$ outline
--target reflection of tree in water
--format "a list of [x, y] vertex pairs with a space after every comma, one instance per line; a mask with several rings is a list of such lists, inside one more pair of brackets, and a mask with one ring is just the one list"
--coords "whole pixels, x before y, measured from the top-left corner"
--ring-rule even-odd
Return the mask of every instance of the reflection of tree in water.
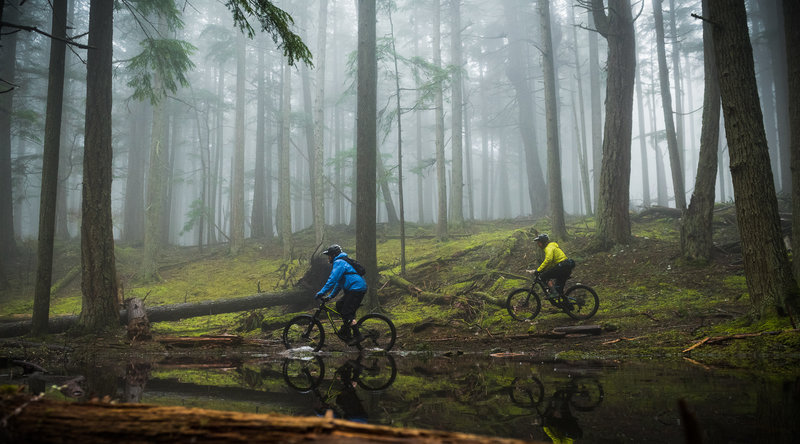
[[539, 379], [532, 375], [525, 378], [515, 378], [510, 388], [510, 395], [512, 402], [519, 406], [531, 409], [539, 416], [540, 423], [545, 434], [555, 443], [570, 443], [584, 435], [577, 418], [573, 413], [573, 409], [582, 412], [591, 411], [602, 402], [604, 395], [602, 386], [596, 379], [587, 377], [577, 377], [559, 385], [552, 395], [545, 397], [544, 387]]
[[309, 393], [313, 395], [312, 409], [319, 415], [337, 417], [366, 423], [368, 414], [356, 389], [360, 388], [368, 392], [379, 392], [391, 386], [396, 378], [397, 370], [395, 362], [391, 355], [383, 355], [365, 356], [360, 353], [357, 359], [348, 359], [338, 366], [331, 380], [325, 383], [325, 362], [319, 355], [309, 359], [285, 359], [283, 367], [283, 376], [288, 386], [302, 393]]

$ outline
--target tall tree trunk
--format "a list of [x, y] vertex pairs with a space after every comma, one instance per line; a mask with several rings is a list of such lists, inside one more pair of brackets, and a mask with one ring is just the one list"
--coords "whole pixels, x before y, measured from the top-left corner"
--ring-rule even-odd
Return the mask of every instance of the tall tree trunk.
[[395, 37], [391, 11], [387, 11], [390, 25], [390, 34], [394, 67], [395, 87], [397, 122], [397, 144], [398, 166], [398, 187], [400, 238], [400, 257], [401, 275], [405, 275], [406, 268], [405, 239], [404, 191], [403, 174], [402, 126], [401, 94], [397, 58], [397, 53], [395, 43]]
[[[157, 269], [157, 262], [163, 239], [163, 220], [166, 200], [165, 196], [168, 178], [169, 156], [166, 131], [168, 123], [164, 100], [162, 99], [153, 104], [153, 114], [150, 149], [150, 163], [148, 172], [145, 213], [145, 224], [144, 247], [141, 270], [142, 280], [149, 281], [159, 279]], [[163, 91], [163, 82], [157, 69], [153, 74], [153, 91]], [[166, 35], [167, 29], [166, 20], [159, 15], [157, 25], [161, 35]]]
[[634, 81], [636, 65], [635, 50], [635, 35], [629, 0], [609, 0], [608, 16], [604, 12], [602, 0], [593, 0], [593, 14], [597, 30], [608, 40], [606, 115], [603, 144], [603, 154], [600, 184], [600, 199], [598, 203], [598, 219], [597, 240], [600, 247], [606, 248], [614, 244], [626, 244], [631, 237], [629, 208], [629, 186], [630, 180], [632, 109]]
[[647, 136], [645, 128], [644, 98], [642, 91], [642, 85], [640, 73], [641, 69], [640, 63], [636, 72], [636, 84], [635, 89], [637, 101], [637, 108], [640, 149], [642, 182], [643, 201], [642, 203], [643, 207], [650, 207], [650, 191], [649, 174], [647, 144]]
[[708, 0], [709, 20], [714, 24], [713, 35], [726, 133], [729, 146], [731, 172], [736, 203], [737, 220], [742, 242], [742, 253], [746, 278], [751, 301], [756, 312], [763, 314], [776, 304], [790, 307], [793, 313], [798, 313], [797, 309], [800, 292], [792, 274], [785, 246], [782, 239], [776, 194], [770, 166], [768, 149], [756, 85], [752, 49], [749, 37], [744, 0]]
[[[13, 100], [15, 93], [16, 58], [17, 36], [16, 32], [3, 33], [0, 49], [0, 60], [4, 60], [0, 65], [0, 78], [5, 82], [0, 85], [0, 259], [11, 258], [17, 254], [14, 225], [14, 215], [11, 158], [11, 118], [13, 110]], [[4, 20], [9, 23], [17, 23], [19, 19], [19, 6], [10, 1], [4, 1], [2, 7]]]
[[[800, 3], [784, 0], [783, 7], [788, 83], [789, 122], [790, 122], [792, 189], [792, 229], [793, 251], [800, 251], [800, 204], [800, 29], [797, 25], [800, 21]], [[792, 260], [795, 281], [800, 283], [800, 260], [796, 257]], [[792, 314], [797, 317], [797, 310]]]
[[[599, 62], [599, 54], [597, 33], [593, 31], [588, 31], [589, 47], [589, 68], [591, 111], [591, 119], [592, 123], [591, 134], [591, 149], [593, 166], [594, 204], [595, 211], [590, 210], [588, 214], [596, 214], [596, 210], [600, 197], [600, 178], [601, 174], [603, 153], [602, 149], [603, 145], [603, 134], [601, 94], [601, 87], [600, 82], [601, 78]], [[594, 28], [594, 15], [592, 11], [588, 12], [588, 20], [590, 28]]]
[[50, 41], [50, 54], [45, 129], [42, 168], [42, 181], [40, 201], [38, 243], [37, 248], [37, 278], [35, 287], [31, 334], [36, 335], [46, 334], [49, 315], [53, 252], [56, 214], [55, 213], [58, 187], [58, 174], [65, 64], [67, 0], [53, 0], [53, 6], [51, 34], [54, 38]]
[[323, 189], [324, 138], [325, 116], [324, 112], [325, 100], [325, 67], [326, 57], [328, 0], [320, 0], [318, 26], [316, 64], [317, 73], [315, 102], [314, 107], [314, 146], [313, 169], [315, 176], [311, 182], [314, 189], [312, 196], [312, 212], [316, 243], [321, 244], [324, 238], [325, 230], [324, 187]]
[[283, 248], [283, 256], [284, 260], [291, 260], [293, 245], [292, 230], [290, 176], [290, 155], [291, 145], [290, 134], [291, 128], [290, 124], [291, 110], [291, 67], [286, 61], [283, 71], [283, 77], [282, 122], [280, 152], [279, 157], [279, 217], [280, 219], [279, 230]]
[[451, 222], [456, 226], [462, 226], [464, 222], [463, 209], [463, 110], [462, 77], [461, 73], [462, 65], [461, 21], [460, 16], [460, 0], [451, 0], [451, 63], [454, 70], [452, 74], [452, 95], [451, 99], [452, 121], [452, 162], [451, 191], [452, 195], [450, 212]]
[[[711, 35], [711, 24], [704, 22], [703, 31], [705, 82], [700, 154], [693, 195], [688, 208], [681, 221], [681, 249], [684, 257], [691, 260], [707, 261], [711, 258], [712, 248], [712, 229], [718, 147], [719, 143], [720, 97], [713, 43]], [[707, 14], [707, 0], [703, 0], [703, 16]]]
[[144, 215], [145, 203], [144, 193], [145, 169], [147, 161], [147, 147], [146, 140], [148, 119], [146, 114], [153, 111], [147, 102], [139, 101], [134, 104], [131, 118], [129, 122], [131, 134], [128, 143], [128, 163], [124, 201], [122, 238], [124, 242], [135, 245], [141, 244], [144, 239], [144, 233], [145, 219]]
[[672, 49], [671, 54], [672, 76], [673, 81], [675, 112], [674, 117], [678, 156], [680, 162], [681, 182], [681, 187], [684, 191], [681, 199], [684, 203], [684, 209], [686, 206], [685, 164], [686, 166], [685, 140], [683, 95], [684, 87], [681, 80], [687, 75], [682, 73], [680, 62], [681, 45], [678, 35], [678, 31], [676, 21], [676, 13], [675, 0], [669, 0], [670, 4], [670, 28]]
[[509, 32], [508, 59], [506, 74], [515, 89], [518, 108], [518, 126], [521, 133], [524, 149], [529, 199], [532, 213], [534, 217], [542, 216], [547, 209], [547, 199], [542, 191], [547, 189], [537, 151], [533, 92], [530, 87], [528, 79], [525, 45], [528, 40], [522, 32], [524, 28], [519, 21], [519, 11], [515, 3], [505, 0], [503, 6], [507, 28]]
[[87, 79], [85, 143], [83, 172], [81, 241], [82, 289], [82, 307], [78, 324], [86, 331], [94, 332], [119, 326], [119, 308], [111, 207], [112, 171], [112, 79], [113, 3], [103, 0], [92, 0], [90, 6], [89, 35], [87, 61]]
[[678, 142], [673, 118], [672, 101], [670, 87], [669, 74], [664, 43], [664, 31], [662, 9], [662, 0], [653, 0], [653, 6], [657, 39], [657, 47], [659, 67], [659, 77], [664, 118], [666, 129], [667, 141], [676, 207], [682, 210], [686, 208], [682, 164], [680, 156], [680, 148]]
[[[265, 110], [265, 101], [269, 93], [265, 87], [265, 55], [266, 49], [261, 45], [257, 45], [257, 82], [256, 127], [255, 161], [254, 176], [253, 198], [250, 227], [252, 238], [264, 238], [266, 233], [265, 224], [266, 189], [265, 182], [266, 177], [265, 158], [266, 145], [265, 134], [266, 119]], [[258, 40], [262, 43], [266, 40], [262, 37]]]
[[581, 182], [583, 191], [584, 207], [585, 214], [592, 214], [592, 202], [588, 160], [587, 146], [588, 148], [587, 137], [583, 85], [580, 58], [578, 47], [577, 27], [575, 24], [575, 4], [573, 3], [571, 15], [569, 13], [570, 21], [570, 26], [572, 30], [572, 38], [574, 49], [574, 59], [576, 74], [575, 78], [577, 87], [577, 98], [573, 97], [573, 108], [577, 107], [579, 111], [575, 110], [573, 111], [576, 130], [576, 138], [578, 146], [577, 152], [579, 156], [579, 168], [581, 176]]
[[244, 165], [245, 143], [245, 84], [246, 70], [245, 66], [246, 48], [246, 38], [240, 33], [237, 39], [236, 72], [236, 100], [235, 123], [235, 137], [231, 185], [231, 235], [230, 252], [234, 255], [238, 254], [244, 246], [244, 211]]
[[376, 181], [377, 133], [376, 128], [377, 106], [377, 69], [376, 46], [376, 0], [359, 0], [358, 7], [357, 103], [357, 136], [356, 147], [357, 151], [356, 168], [358, 172], [356, 194], [357, 207], [356, 220], [356, 254], [358, 259], [367, 269], [366, 281], [368, 286], [367, 307], [374, 308], [377, 304], [377, 293], [378, 275], [376, 246]]
[[542, 62], [544, 82], [548, 163], [547, 177], [552, 233], [559, 239], [564, 239], [567, 235], [564, 214], [561, 173], [561, 162], [559, 136], [558, 101], [558, 94], [556, 82], [555, 53], [551, 31], [551, 19], [549, 5], [549, 0], [539, 0], [540, 23], [542, 36]]
[[[436, 134], [435, 132], [437, 185], [437, 204], [438, 208], [437, 217], [437, 236], [441, 239], [446, 239], [448, 235], [446, 173], [444, 145], [444, 123], [443, 118], [444, 110], [442, 85], [442, 81], [437, 81], [435, 86], [434, 99]], [[433, 32], [432, 47], [433, 45], [433, 64], [436, 69], [441, 69], [442, 65], [441, 58], [441, 37], [440, 0], [435, 0], [433, 4], [433, 14], [432, 18]]]
[[[61, 144], [59, 152], [59, 175], [56, 208], [55, 240], [67, 240], [71, 238], [69, 230], [68, 197], [71, 193], [70, 180], [72, 169], [72, 154], [75, 148], [76, 131], [67, 124], [61, 124]], [[69, 77], [78, 77], [71, 75], [75, 70], [66, 70], [76, 58], [71, 51], [66, 53], [65, 60], [65, 72], [64, 98], [68, 108], [75, 103], [71, 95], [71, 87], [72, 81], [68, 80]], [[67, 23], [74, 22], [75, 0], [67, 0]]]
[[786, 39], [784, 29], [784, 24], [781, 20], [780, 13], [782, 9], [782, 4], [793, 0], [772, 0], [763, 2], [763, 12], [769, 32], [768, 39], [772, 62], [774, 80], [776, 116], [778, 146], [775, 147], [778, 169], [775, 173], [780, 173], [780, 181], [776, 185], [779, 191], [788, 195], [792, 185], [791, 172], [790, 168], [791, 162], [790, 148], [791, 144], [791, 125], [789, 119], [789, 103], [786, 49]]

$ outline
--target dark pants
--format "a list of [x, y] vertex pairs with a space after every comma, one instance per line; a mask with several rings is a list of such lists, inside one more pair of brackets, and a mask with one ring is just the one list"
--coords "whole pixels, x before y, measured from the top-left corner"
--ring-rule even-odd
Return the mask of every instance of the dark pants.
[[343, 333], [345, 334], [349, 333], [350, 325], [351, 321], [355, 318], [356, 312], [360, 306], [366, 292], [364, 291], [351, 291], [345, 290], [342, 299], [336, 302], [336, 309], [340, 314], [344, 320]]
[[544, 271], [541, 275], [541, 279], [545, 282], [547, 282], [551, 279], [555, 279], [554, 290], [560, 295], [563, 291], [564, 285], [570, 276], [575, 264], [573, 260], [567, 259]]

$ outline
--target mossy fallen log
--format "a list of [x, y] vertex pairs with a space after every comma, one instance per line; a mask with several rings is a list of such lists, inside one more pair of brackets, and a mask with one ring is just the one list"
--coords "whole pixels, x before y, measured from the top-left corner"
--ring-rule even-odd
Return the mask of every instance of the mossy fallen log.
[[404, 290], [411, 294], [421, 301], [443, 305], [448, 304], [460, 299], [469, 300], [476, 300], [488, 303], [497, 306], [503, 306], [504, 302], [486, 293], [478, 291], [474, 291], [461, 295], [450, 295], [427, 291], [420, 288], [409, 281], [399, 276], [393, 275], [388, 275], [389, 284]]
[[0, 442], [77, 442], [110, 443], [144, 442], [153, 443], [193, 442], [198, 443], [223, 442], [231, 443], [242, 442], [363, 442], [376, 441], [390, 443], [421, 442], [434, 443], [520, 443], [524, 441], [432, 430], [397, 428], [359, 423], [328, 417], [297, 417], [274, 414], [258, 414], [140, 404], [70, 403], [17, 395], [4, 397], [0, 403], [0, 417], [4, 418], [4, 426], [0, 431]]
[[[299, 289], [280, 293], [260, 293], [244, 297], [227, 299], [147, 307], [146, 315], [150, 322], [176, 321], [187, 318], [237, 312], [276, 306], [290, 306], [295, 311], [312, 307], [313, 299], [306, 290]], [[22, 336], [30, 332], [31, 324], [30, 320], [0, 324], [0, 338]], [[78, 315], [51, 317], [48, 326], [48, 333], [61, 333], [76, 325], [78, 320]], [[120, 325], [127, 325], [128, 315], [128, 310], [120, 310]]]

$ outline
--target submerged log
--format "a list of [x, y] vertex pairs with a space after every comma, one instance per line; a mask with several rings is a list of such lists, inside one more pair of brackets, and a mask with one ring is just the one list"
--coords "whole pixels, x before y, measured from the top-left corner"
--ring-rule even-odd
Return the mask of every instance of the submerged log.
[[391, 443], [416, 442], [441, 443], [520, 443], [524, 441], [510, 439], [486, 437], [462, 433], [417, 429], [407, 429], [365, 424], [338, 419], [313, 417], [297, 417], [274, 414], [258, 414], [138, 404], [70, 403], [16, 395], [0, 401], [0, 417], [4, 418], [5, 425], [0, 431], [0, 442], [82, 442], [105, 443], [144, 442], [152, 443], [193, 442], [198, 443], [221, 442], [233, 443], [238, 442], [356, 442], [377, 441]]

